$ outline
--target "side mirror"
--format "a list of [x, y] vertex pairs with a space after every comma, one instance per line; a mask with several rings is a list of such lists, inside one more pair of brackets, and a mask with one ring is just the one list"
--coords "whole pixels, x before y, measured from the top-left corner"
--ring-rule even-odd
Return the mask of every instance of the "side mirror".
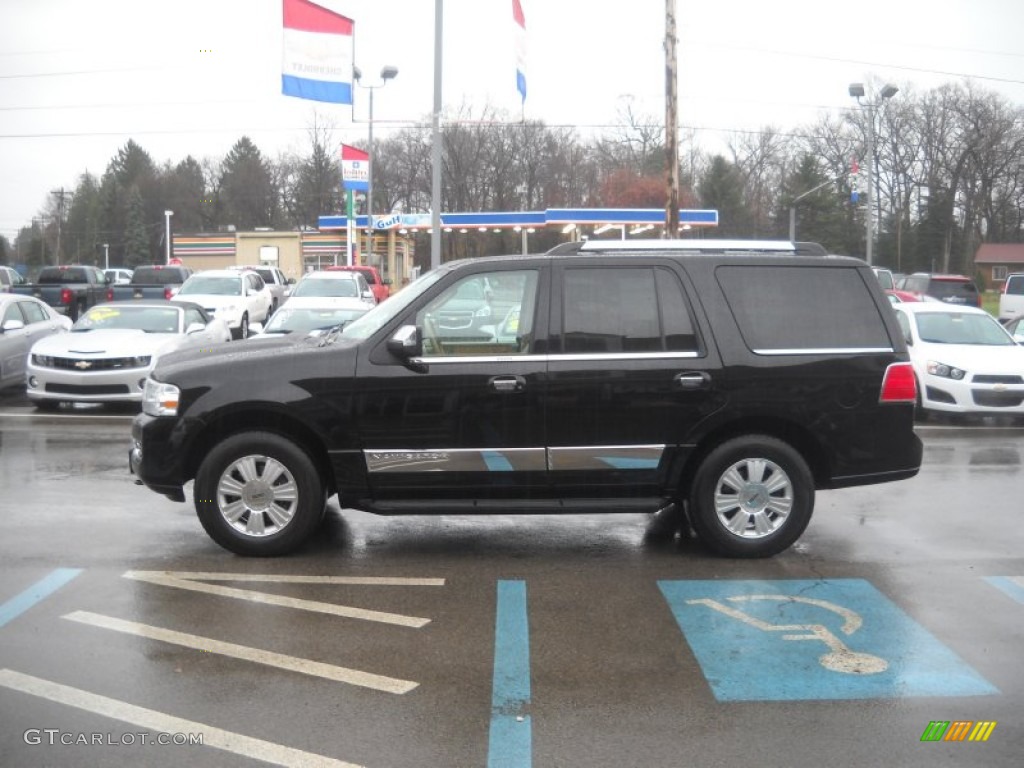
[[405, 360], [423, 355], [422, 337], [419, 328], [414, 325], [403, 325], [387, 340], [387, 347], [390, 352], [400, 359]]
[[113, 277], [108, 275], [107, 274], [104, 278], [104, 284], [106, 285], [110, 285], [114, 283], [115, 282]]
[[296, 283], [296, 279], [294, 277], [290, 277], [286, 279], [286, 284], [290, 285], [294, 285]]
[[187, 327], [186, 331], [186, 335], [191, 335], [206, 330], [207, 326], [205, 324], [198, 322], [193, 322]]
[[26, 325], [23, 321], [15, 319], [9, 319], [0, 326], [0, 332], [4, 333], [23, 329]]
[[362, 297], [364, 300], [375, 301], [375, 298], [372, 290], [367, 290], [362, 293]]

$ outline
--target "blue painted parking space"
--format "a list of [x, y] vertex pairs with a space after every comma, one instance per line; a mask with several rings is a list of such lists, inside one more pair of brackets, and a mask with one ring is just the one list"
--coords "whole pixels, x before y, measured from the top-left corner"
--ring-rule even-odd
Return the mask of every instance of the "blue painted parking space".
[[994, 586], [1019, 603], [1024, 604], [1024, 577], [989, 577], [984, 579], [990, 584]]
[[489, 737], [488, 768], [530, 768], [532, 761], [532, 723], [530, 713], [531, 690], [528, 617], [526, 585], [524, 581], [502, 580], [497, 583], [497, 596], [491, 720]]
[[0, 607], [0, 628], [62, 587], [81, 573], [81, 569], [65, 568], [58, 568], [38, 582], [4, 603]]
[[866, 699], [937, 696], [980, 696], [1000, 692], [864, 579], [831, 580], [727, 581], [659, 581], [659, 587], [718, 701]]

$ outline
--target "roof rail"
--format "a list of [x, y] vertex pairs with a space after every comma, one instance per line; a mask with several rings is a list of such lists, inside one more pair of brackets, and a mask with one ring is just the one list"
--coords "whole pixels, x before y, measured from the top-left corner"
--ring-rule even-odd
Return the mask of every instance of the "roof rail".
[[634, 240], [589, 240], [579, 244], [575, 251], [569, 250], [561, 252], [616, 251], [637, 251], [641, 250], [699, 252], [719, 253], [725, 251], [797, 253], [797, 246], [791, 241], [753, 240], [677, 239], [636, 239]]

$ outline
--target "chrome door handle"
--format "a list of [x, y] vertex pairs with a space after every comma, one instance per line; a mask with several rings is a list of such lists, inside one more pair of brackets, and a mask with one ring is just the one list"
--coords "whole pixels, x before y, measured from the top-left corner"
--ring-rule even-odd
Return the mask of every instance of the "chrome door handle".
[[695, 390], [707, 388], [711, 382], [710, 374], [702, 371], [692, 372], [679, 373], [673, 379], [680, 389], [689, 390]]
[[490, 379], [489, 384], [490, 388], [498, 392], [506, 393], [522, 391], [525, 386], [525, 379], [520, 376], [502, 376], [500, 377], [494, 377]]

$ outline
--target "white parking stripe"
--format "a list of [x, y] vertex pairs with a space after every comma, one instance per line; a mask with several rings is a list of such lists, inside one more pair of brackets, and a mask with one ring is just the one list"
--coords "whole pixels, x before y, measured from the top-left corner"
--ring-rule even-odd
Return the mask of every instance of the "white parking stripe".
[[[208, 594], [289, 608], [408, 627], [419, 628], [429, 623], [430, 619], [376, 611], [348, 606], [289, 597], [273, 594], [215, 585], [167, 575], [163, 572], [129, 571], [124, 576], [135, 580]], [[221, 575], [217, 578], [225, 578]]]
[[418, 683], [310, 660], [302, 658], [221, 641], [197, 635], [170, 630], [84, 611], [75, 611], [62, 617], [80, 623], [226, 656], [335, 681], [395, 694], [404, 694], [417, 687]]
[[279, 583], [318, 584], [389, 586], [445, 586], [445, 579], [439, 578], [366, 577], [336, 576], [306, 576], [281, 574], [275, 575], [210, 572], [168, 571], [129, 571], [123, 575], [127, 578], [139, 578], [143, 576], [159, 576], [186, 580]]
[[203, 745], [264, 762], [296, 768], [363, 768], [356, 764], [292, 748], [163, 713], [7, 669], [0, 669], [0, 685], [11, 689], [104, 716], [156, 732], [169, 733], [202, 733]]

